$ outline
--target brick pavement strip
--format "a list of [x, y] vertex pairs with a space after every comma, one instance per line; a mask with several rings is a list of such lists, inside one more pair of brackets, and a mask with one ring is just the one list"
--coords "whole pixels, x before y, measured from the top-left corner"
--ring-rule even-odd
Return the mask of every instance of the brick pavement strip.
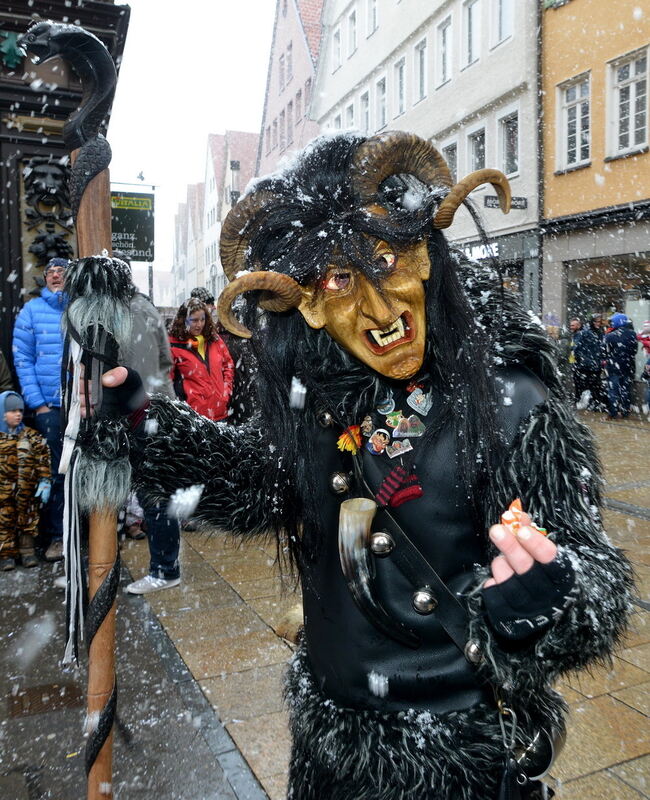
[[[182, 541], [183, 600], [173, 596], [174, 589], [151, 598], [152, 606], [199, 683], [202, 692], [211, 703], [271, 800], [285, 798], [289, 742], [286, 712], [281, 706], [279, 683], [284, 663], [291, 651], [273, 632], [283, 612], [296, 602], [297, 596], [283, 591], [273, 562], [274, 544], [266, 542], [239, 544], [225, 535], [185, 534]], [[567, 746], [554, 767], [550, 783], [555, 785], [558, 800], [637, 800], [650, 797], [650, 748], [647, 735], [648, 693], [650, 686], [650, 612], [639, 606], [629, 634], [611, 669], [599, 669], [566, 678], [559, 687], [571, 708]], [[597, 436], [608, 482], [606, 491], [613, 504], [605, 513], [606, 526], [613, 541], [627, 551], [640, 577], [639, 588], [641, 599], [648, 600], [648, 555], [650, 540], [650, 482], [646, 468], [650, 446], [650, 425], [640, 419], [610, 422], [595, 414], [580, 414]], [[126, 563], [144, 569], [146, 565], [146, 542], [131, 542], [122, 554]], [[210, 567], [221, 593], [211, 606], [205, 570], [197, 565], [202, 561]], [[240, 613], [243, 627], [236, 636], [237, 612], [219, 610], [221, 604], [246, 608]], [[201, 583], [194, 588], [192, 575], [201, 575]], [[213, 620], [223, 613], [223, 627]], [[214, 644], [210, 644], [210, 629], [215, 632]], [[232, 644], [237, 652], [224, 653]]]

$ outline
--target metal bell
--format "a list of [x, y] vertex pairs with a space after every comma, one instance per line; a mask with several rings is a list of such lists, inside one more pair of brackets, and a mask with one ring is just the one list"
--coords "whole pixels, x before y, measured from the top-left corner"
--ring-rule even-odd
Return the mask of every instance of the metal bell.
[[326, 411], [322, 411], [324, 412], [319, 413], [317, 418], [320, 425], [325, 428], [332, 426], [333, 422], [333, 418], [331, 414]]
[[423, 615], [428, 615], [437, 607], [437, 601], [435, 596], [429, 588], [422, 588], [415, 592], [412, 597], [412, 605], [416, 612]]
[[482, 653], [481, 649], [479, 645], [476, 641], [470, 640], [466, 644], [464, 650], [464, 654], [467, 659], [470, 663], [477, 664], [482, 660]]
[[329, 481], [330, 487], [335, 494], [342, 494], [348, 491], [350, 486], [349, 477], [347, 473], [338, 471], [331, 474]]
[[393, 539], [388, 532], [382, 531], [372, 533], [370, 540], [370, 548], [374, 555], [381, 557], [388, 555], [394, 548], [395, 544]]

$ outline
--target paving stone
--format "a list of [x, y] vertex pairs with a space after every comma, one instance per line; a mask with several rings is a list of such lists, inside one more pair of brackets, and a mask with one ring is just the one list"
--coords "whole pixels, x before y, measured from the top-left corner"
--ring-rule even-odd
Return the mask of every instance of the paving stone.
[[646, 673], [650, 673], [650, 643], [626, 648], [620, 652], [620, 658], [646, 671]]
[[195, 642], [200, 648], [203, 642], [215, 641], [220, 638], [237, 636], [260, 630], [268, 630], [268, 626], [253, 609], [241, 603], [236, 605], [220, 607], [208, 615], [205, 610], [201, 609], [170, 614], [161, 618], [167, 632], [174, 640], [186, 644]]
[[[648, 682], [614, 692], [612, 692], [612, 696], [632, 707], [644, 714], [650, 717], [650, 680]], [[649, 784], [650, 782], [650, 772], [649, 774]], [[650, 674], [647, 676], [650, 678]]]
[[206, 645], [205, 649], [185, 648], [179, 643], [179, 651], [196, 680], [200, 680], [216, 676], [226, 672], [233, 672], [287, 662], [291, 653], [290, 649], [271, 632], [267, 630], [240, 636], [224, 638], [213, 644]]
[[288, 726], [288, 718], [286, 712], [278, 712], [271, 714], [261, 715], [249, 720], [225, 725], [228, 731], [258, 778], [279, 773], [287, 774], [290, 751], [290, 738]]
[[557, 793], [557, 800], [640, 800], [645, 797], [616, 777], [605, 772], [600, 773], [562, 784]]
[[649, 677], [648, 672], [630, 663], [628, 659], [623, 661], [621, 652], [621, 658], [614, 657], [612, 668], [597, 668], [589, 672], [585, 670], [572, 674], [566, 681], [571, 688], [589, 698], [608, 693], [647, 681]]
[[201, 688], [225, 725], [235, 720], [245, 720], [259, 715], [281, 711], [283, 707], [282, 692], [282, 681], [286, 666], [285, 662], [244, 671], [225, 674], [211, 679], [200, 681]]
[[643, 757], [631, 760], [623, 764], [611, 768], [610, 772], [612, 772], [627, 784], [635, 788], [645, 797], [650, 796], [650, 754]]

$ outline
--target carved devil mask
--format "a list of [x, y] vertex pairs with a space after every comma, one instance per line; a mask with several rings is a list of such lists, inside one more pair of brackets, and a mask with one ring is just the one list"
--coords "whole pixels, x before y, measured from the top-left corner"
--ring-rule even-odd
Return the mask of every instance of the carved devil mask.
[[[262, 268], [247, 273], [251, 230], [264, 231], [264, 213], [287, 197], [278, 198], [269, 189], [250, 193], [233, 208], [224, 222], [220, 245], [222, 265], [231, 282], [219, 297], [218, 314], [224, 328], [237, 335], [250, 338], [251, 332], [237, 321], [232, 311], [232, 301], [245, 291], [261, 290], [260, 303], [267, 311], [282, 312], [296, 307], [311, 328], [324, 329], [344, 349], [378, 373], [393, 379], [410, 379], [420, 368], [424, 359], [426, 336], [425, 292], [423, 282], [429, 278], [430, 266], [426, 237], [400, 244], [390, 243], [367, 232], [363, 235], [371, 265], [365, 270], [345, 259], [339, 249], [333, 248], [331, 263], [315, 277], [302, 283], [284, 272]], [[454, 187], [445, 161], [431, 144], [405, 132], [391, 132], [365, 140], [356, 148], [348, 175], [357, 211], [367, 219], [386, 218], [390, 211], [382, 205], [381, 185], [392, 176], [412, 176], [426, 187], [434, 187], [444, 197], [437, 207], [430, 224], [437, 228], [449, 227], [457, 208], [471, 190], [486, 181], [495, 186], [503, 211], [509, 210], [510, 194], [507, 178], [495, 170], [479, 170]], [[303, 232], [303, 222], [293, 228]]]

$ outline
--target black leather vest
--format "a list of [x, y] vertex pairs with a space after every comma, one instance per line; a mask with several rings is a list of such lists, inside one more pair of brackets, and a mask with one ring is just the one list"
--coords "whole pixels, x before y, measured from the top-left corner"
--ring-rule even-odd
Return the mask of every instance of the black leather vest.
[[[404, 576], [392, 555], [375, 559], [375, 592], [390, 615], [417, 633], [422, 643], [416, 649], [400, 643], [380, 632], [356, 606], [341, 570], [338, 548], [338, 520], [340, 503], [349, 495], [333, 495], [322, 511], [327, 538], [319, 548], [317, 561], [303, 565], [302, 578], [306, 645], [314, 675], [323, 693], [341, 706], [386, 711], [412, 709], [437, 713], [465, 709], [491, 697], [490, 688], [478, 683], [474, 666], [469, 663], [432, 613], [424, 616], [413, 610], [412, 595], [420, 587]], [[499, 520], [487, 520], [484, 529], [476, 530], [462, 484], [458, 481], [454, 436], [445, 431], [428, 450], [426, 459], [418, 459], [418, 474], [425, 493], [390, 512], [453, 592], [463, 595], [474, 583], [474, 565], [487, 562], [487, 527]], [[546, 388], [525, 369], [511, 368], [500, 373], [497, 386], [504, 398], [502, 422], [510, 438], [531, 408], [545, 400]], [[328, 481], [332, 472], [349, 467], [335, 446], [340, 431], [330, 428], [316, 433], [322, 457], [323, 479]], [[365, 479], [375, 492], [384, 476], [376, 457], [364, 451], [363, 464]], [[374, 518], [373, 531], [392, 529], [381, 509]], [[371, 672], [388, 681], [386, 696], [377, 696], [377, 682], [370, 679]]]

